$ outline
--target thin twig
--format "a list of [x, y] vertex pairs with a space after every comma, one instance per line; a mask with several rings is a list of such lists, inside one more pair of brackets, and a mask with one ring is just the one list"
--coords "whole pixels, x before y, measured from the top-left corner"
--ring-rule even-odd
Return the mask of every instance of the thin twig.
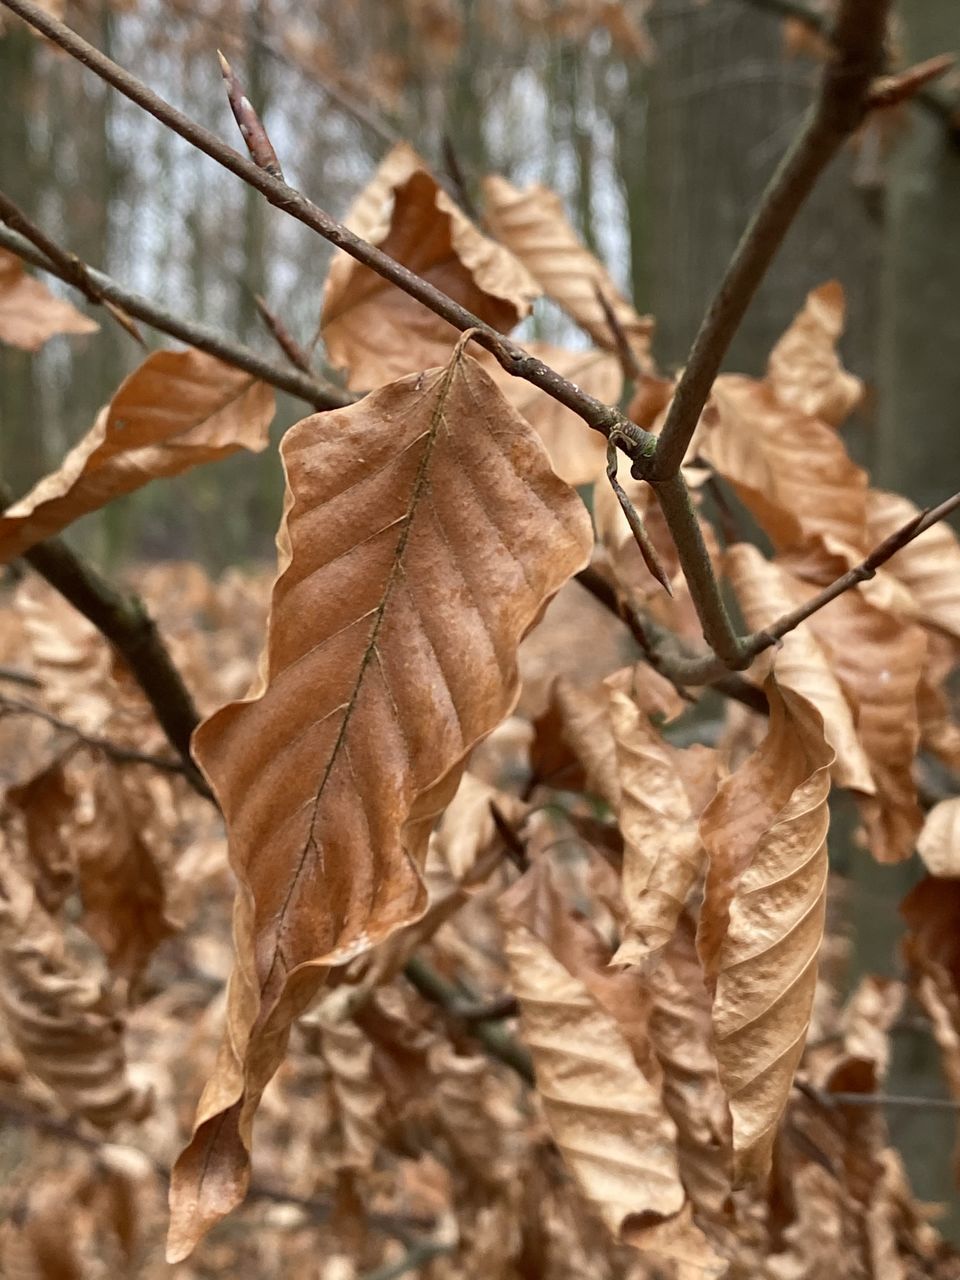
[[29, 715], [43, 720], [58, 730], [69, 734], [83, 745], [102, 752], [118, 763], [146, 764], [163, 771], [184, 774], [187, 768], [181, 759], [165, 757], [123, 746], [100, 736], [87, 734], [77, 726], [66, 721], [41, 707], [0, 694], [0, 715]]
[[228, 101], [251, 158], [258, 166], [276, 178], [283, 180], [283, 172], [272, 143], [256, 109], [247, 96], [229, 62], [219, 49], [218, 60], [227, 91]]
[[457, 1011], [463, 1002], [463, 995], [455, 986], [444, 979], [421, 957], [413, 956], [404, 967], [404, 976], [424, 998], [436, 1005], [450, 1018], [460, 1023], [469, 1034], [481, 1043], [488, 1054], [508, 1066], [532, 1087], [535, 1082], [532, 1060], [526, 1048], [513, 1038], [498, 1021], [464, 1021]]
[[312, 377], [313, 373], [308, 354], [292, 335], [278, 315], [271, 309], [263, 297], [257, 293], [255, 300], [258, 312], [275, 340], [292, 365]]
[[[85, 263], [80, 264], [102, 300], [109, 301], [124, 311], [156, 329], [208, 353], [302, 400], [318, 409], [342, 407], [353, 401], [353, 396], [296, 370], [275, 363], [239, 343], [226, 338], [210, 326], [175, 315]], [[71, 285], [75, 284], [72, 275], [42, 253], [24, 237], [0, 225], [0, 246], [9, 250], [25, 261]]]
[[841, 0], [831, 37], [836, 56], [825, 65], [817, 98], [802, 128], [767, 187], [737, 247], [695, 339], [667, 415], [652, 462], [640, 468], [641, 478], [667, 480], [677, 474], [727, 349], [755, 293], [794, 218], [829, 161], [864, 118], [871, 83], [883, 68], [883, 46], [889, 0]]
[[425, 1241], [410, 1248], [404, 1257], [393, 1263], [386, 1264], [366, 1273], [360, 1280], [396, 1280], [400, 1277], [418, 1269], [434, 1258], [451, 1253], [456, 1246], [452, 1243]]
[[653, 453], [657, 439], [631, 422], [616, 408], [603, 404], [486, 323], [430, 283], [342, 225], [298, 191], [261, 168], [175, 108], [65, 25], [29, 0], [0, 0], [9, 9], [185, 140], [263, 194], [270, 203], [284, 211], [417, 300], [460, 331], [474, 330], [475, 340], [492, 353], [506, 371], [533, 383], [582, 418], [589, 426], [607, 436], [616, 431], [626, 454], [634, 462]]
[[805, 1096], [826, 1110], [833, 1110], [844, 1106], [870, 1108], [882, 1108], [955, 1112], [960, 1110], [960, 1099], [942, 1098], [917, 1095], [847, 1092], [835, 1092], [813, 1085], [810, 1081], [794, 1080], [794, 1087]]

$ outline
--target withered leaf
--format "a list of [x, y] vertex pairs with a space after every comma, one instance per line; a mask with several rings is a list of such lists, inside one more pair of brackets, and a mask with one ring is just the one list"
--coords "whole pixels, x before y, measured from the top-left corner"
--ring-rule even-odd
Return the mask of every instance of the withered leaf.
[[447, 366], [388, 385], [350, 408], [310, 417], [291, 429], [282, 445], [288, 488], [261, 686], [247, 700], [227, 705], [199, 727], [195, 752], [223, 807], [239, 889], [235, 920], [236, 967], [231, 981], [227, 1031], [218, 1065], [200, 1101], [195, 1136], [175, 1167], [170, 1256], [185, 1257], [203, 1230], [240, 1199], [246, 1187], [251, 1124], [260, 1094], [282, 1057], [291, 1021], [321, 984], [326, 967], [364, 951], [416, 917], [425, 905], [420, 874], [430, 828], [456, 789], [466, 754], [506, 715], [517, 695], [516, 648], [551, 596], [588, 558], [592, 538], [589, 517], [576, 495], [553, 474], [537, 437], [460, 346]]
[[850, 549], [849, 565], [863, 557], [865, 536], [867, 474], [852, 462], [838, 434], [826, 424], [781, 401], [769, 383], [738, 375], [723, 375], [716, 380], [695, 441], [700, 455], [727, 479], [779, 551], [799, 546], [818, 536], [830, 536], [837, 544]]
[[951, 797], [935, 805], [926, 816], [923, 827], [918, 838], [916, 848], [929, 873], [934, 876], [960, 878], [960, 797]]
[[108, 406], [101, 410], [92, 429], [65, 457], [60, 467], [37, 483], [31, 491], [0, 515], [0, 563], [6, 562], [81, 517], [159, 477], [176, 475], [196, 465], [218, 460], [242, 448], [260, 452], [267, 445], [267, 431], [274, 412], [274, 394], [267, 385], [203, 352], [189, 350], [155, 352], [121, 384]]
[[618, 819], [624, 840], [622, 891], [629, 921], [621, 946], [614, 957], [615, 963], [637, 963], [669, 941], [704, 860], [698, 826], [700, 813], [716, 789], [716, 754], [709, 748], [697, 745], [682, 749], [671, 746], [653, 726], [637, 700], [624, 688], [608, 687], [610, 722], [614, 739], [620, 787]]
[[615, 352], [617, 345], [596, 292], [600, 291], [612, 309], [623, 332], [641, 363], [650, 366], [649, 341], [653, 326], [651, 318], [640, 316], [623, 296], [605, 268], [580, 241], [567, 218], [558, 195], [538, 184], [521, 191], [496, 174], [485, 178], [483, 185], [485, 217], [494, 235], [521, 260], [546, 293], [566, 311], [599, 345]]
[[706, 970], [716, 981], [712, 1017], [720, 1078], [729, 1099], [733, 1125], [734, 1173], [737, 1182], [764, 1177], [769, 1168], [774, 1137], [804, 1046], [816, 986], [817, 955], [823, 934], [827, 872], [828, 797], [834, 752], [825, 739], [822, 717], [813, 705], [770, 678], [764, 683], [770, 705], [769, 731], [760, 746], [723, 785], [701, 818], [701, 834], [710, 859], [697, 944]]
[[767, 379], [779, 400], [785, 405], [795, 407], [805, 414], [836, 426], [840, 425], [861, 399], [864, 387], [860, 379], [844, 370], [837, 355], [836, 344], [843, 330], [845, 302], [842, 286], [836, 281], [830, 281], [808, 293], [804, 306], [772, 350], [768, 362]]
[[[454, 299], [485, 322], [502, 331], [510, 330], [526, 313], [540, 289], [520, 262], [506, 249], [483, 235], [451, 200], [411, 150], [404, 145], [391, 151], [347, 218], [351, 228]], [[443, 363], [458, 336], [452, 326], [382, 277], [342, 252], [333, 259], [324, 292], [321, 327], [331, 362], [348, 371], [348, 386], [365, 390], [415, 370]]]
[[5, 342], [28, 351], [36, 351], [50, 338], [58, 334], [83, 334], [97, 331], [100, 325], [80, 312], [70, 302], [52, 295], [44, 284], [25, 272], [22, 262], [12, 253], [0, 248], [0, 342]]
[[506, 947], [514, 990], [521, 1003], [523, 1035], [533, 1054], [539, 1091], [553, 1136], [583, 1191], [614, 1235], [621, 1236], [634, 1219], [651, 1223], [676, 1216], [684, 1206], [685, 1196], [677, 1164], [675, 1127], [665, 1111], [658, 1088], [644, 1075], [616, 1018], [576, 970], [587, 965], [563, 935], [570, 930], [567, 910], [551, 881], [548, 863], [542, 858], [498, 903], [506, 934]]

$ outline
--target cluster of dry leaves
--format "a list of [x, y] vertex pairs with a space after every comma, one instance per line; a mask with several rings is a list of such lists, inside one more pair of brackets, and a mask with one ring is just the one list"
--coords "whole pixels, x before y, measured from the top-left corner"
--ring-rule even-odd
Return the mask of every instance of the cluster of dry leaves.
[[[275, 582], [233, 573], [215, 585], [193, 564], [144, 569], [137, 582], [205, 716], [192, 747], [223, 814], [235, 887], [232, 950], [227, 939], [232, 885], [220, 813], [190, 786], [120, 655], [46, 586], [27, 578], [6, 593], [1, 616], [0, 1100], [10, 1178], [1, 1259], [9, 1276], [157, 1275], [162, 1186], [204, 1081], [192, 1137], [172, 1169], [169, 1257], [191, 1273], [459, 1277], [822, 1276], [956, 1277], [960, 1261], [912, 1194], [880, 1109], [893, 1026], [909, 998], [926, 1013], [954, 1097], [960, 1098], [960, 799], [924, 811], [916, 787], [920, 752], [960, 777], [960, 731], [947, 689], [960, 652], [960, 543], [939, 525], [786, 637], [745, 676], [768, 715], [680, 690], [628, 651], [617, 621], [565, 583], [590, 561], [640, 617], [696, 645], [700, 627], [664, 523], [646, 485], [625, 481], [672, 583], [670, 596], [652, 579], [605, 477], [604, 441], [546, 393], [508, 375], [429, 311], [350, 258], [337, 256], [326, 285], [320, 326], [328, 357], [360, 399], [298, 422], [281, 444], [287, 488]], [[750, 629], [763, 627], [854, 565], [913, 512], [907, 500], [872, 488], [839, 434], [863, 389], [837, 360], [843, 294], [831, 283], [815, 290], [771, 354], [764, 378], [719, 377], [686, 467], [711, 559]], [[593, 340], [586, 350], [529, 348], [607, 403], [628, 398], [631, 418], [655, 432], [674, 390], [650, 357], [651, 319], [638, 315], [575, 235], [553, 193], [487, 179], [481, 231], [407, 146], [387, 156], [347, 219], [351, 227], [498, 329], [509, 330], [545, 294]], [[0, 517], [0, 560], [7, 562], [113, 497], [238, 448], [263, 449], [273, 407], [269, 388], [197, 351], [154, 353], [130, 376], [63, 464]], [[929, 873], [907, 899], [903, 981], [865, 980], [842, 1000], [845, 943], [828, 931], [828, 802], [833, 786], [852, 793], [861, 817], [862, 856], [895, 863], [919, 850]], [[0, 280], [0, 337], [27, 347], [80, 324], [11, 261]], [[738, 511], [752, 517], [766, 549], [737, 535]], [[202, 1240], [249, 1193], [246, 1208]]]

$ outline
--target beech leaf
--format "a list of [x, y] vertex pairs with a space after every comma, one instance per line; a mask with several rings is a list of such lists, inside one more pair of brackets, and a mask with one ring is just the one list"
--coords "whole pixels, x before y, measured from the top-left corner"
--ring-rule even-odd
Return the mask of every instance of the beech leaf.
[[260, 1094], [281, 1060], [292, 1020], [321, 985], [326, 969], [374, 946], [423, 912], [424, 896], [420, 873], [432, 824], [455, 792], [467, 753], [508, 713], [518, 694], [516, 647], [560, 586], [588, 560], [592, 539], [589, 517], [577, 496], [552, 473], [539, 439], [460, 344], [447, 367], [403, 378], [348, 408], [310, 417], [291, 429], [281, 446], [288, 486], [261, 687], [211, 716], [195, 734], [195, 753], [225, 812], [232, 863], [240, 885], [235, 917], [236, 958], [221, 1056], [199, 1105], [195, 1135], [173, 1172], [170, 1254], [184, 1258], [204, 1229], [242, 1198], [247, 1183], [251, 1124]]
[[[524, 317], [541, 290], [522, 264], [505, 248], [482, 234], [451, 200], [412, 150], [403, 143], [388, 154], [365, 192], [357, 200], [346, 221], [353, 230], [441, 290], [485, 322], [505, 333]], [[321, 329], [331, 361], [348, 372], [348, 386], [359, 391], [444, 361], [459, 335], [453, 327], [391, 283], [343, 252], [334, 257], [324, 290]]]
[[268, 428], [274, 412], [274, 394], [267, 385], [203, 352], [192, 350], [155, 352], [124, 381], [85, 437], [66, 455], [60, 467], [37, 483], [34, 488], [0, 515], [0, 563], [4, 563], [88, 513], [160, 477], [176, 475], [196, 465], [218, 460], [244, 448], [256, 452], [266, 448]]
[[0, 341], [28, 351], [36, 351], [50, 338], [59, 334], [85, 334], [97, 331], [100, 325], [79, 311], [69, 301], [54, 296], [42, 282], [27, 274], [20, 259], [10, 252], [0, 249]]
[[614, 963], [637, 963], [669, 941], [704, 860], [698, 825], [701, 811], [716, 789], [716, 757], [712, 749], [697, 745], [684, 750], [668, 744], [650, 722], [642, 707], [623, 688], [609, 688], [609, 712], [617, 759], [620, 787], [618, 819], [624, 840], [622, 890], [629, 921]]
[[715, 981], [712, 1018], [720, 1078], [729, 1100], [733, 1125], [734, 1181], [764, 1178], [769, 1168], [777, 1124], [787, 1101], [809, 1025], [816, 982], [817, 956], [824, 929], [826, 883], [829, 775], [835, 754], [825, 738], [822, 717], [813, 705], [790, 690], [780, 688], [772, 675], [764, 684], [770, 706], [769, 731], [759, 747], [722, 786], [701, 819], [701, 834], [710, 859], [697, 944], [706, 970]]
[[929, 873], [938, 877], [960, 878], [960, 797], [951, 797], [935, 805], [926, 816], [923, 827], [917, 841], [917, 850]]
[[492, 233], [522, 261], [546, 294], [562, 307], [599, 345], [616, 352], [617, 344], [597, 295], [599, 290], [611, 308], [640, 364], [650, 365], [649, 344], [654, 322], [649, 316], [640, 316], [623, 296], [605, 268], [581, 242], [566, 216], [561, 200], [554, 192], [539, 184], [520, 191], [499, 175], [490, 175], [483, 181], [484, 211]]
[[843, 330], [845, 303], [843, 288], [838, 281], [830, 281], [809, 292], [804, 306], [771, 351], [768, 363], [767, 379], [781, 403], [835, 426], [839, 426], [863, 397], [863, 385], [860, 379], [844, 370], [837, 355], [836, 344]]
[[[908, 588], [915, 603], [917, 620], [960, 641], [960, 542], [955, 531], [944, 521], [928, 529], [893, 556], [884, 568]], [[916, 506], [901, 495], [880, 490], [870, 490], [867, 495], [868, 538], [872, 546], [878, 544], [918, 514]]]

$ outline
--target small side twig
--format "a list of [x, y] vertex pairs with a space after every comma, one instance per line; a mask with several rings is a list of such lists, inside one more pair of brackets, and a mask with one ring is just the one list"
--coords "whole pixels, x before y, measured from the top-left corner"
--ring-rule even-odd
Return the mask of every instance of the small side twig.
[[187, 768], [181, 759], [169, 758], [123, 746], [101, 736], [87, 734], [79, 728], [41, 707], [0, 694], [0, 718], [6, 715], [28, 715], [43, 720], [56, 729], [72, 736], [78, 744], [100, 751], [116, 762], [122, 764], [145, 764], [165, 772], [185, 774]]
[[258, 312], [273, 337], [292, 365], [310, 376], [314, 376], [308, 354], [292, 335], [278, 315], [271, 309], [263, 297], [257, 293], [255, 300]]
[[360, 1280], [395, 1280], [418, 1269], [434, 1258], [451, 1253], [455, 1247], [453, 1243], [424, 1241], [411, 1247], [403, 1257], [395, 1262], [384, 1265], [366, 1273]]
[[924, 1096], [877, 1093], [835, 1092], [815, 1086], [810, 1081], [796, 1080], [793, 1085], [799, 1092], [822, 1108], [828, 1111], [843, 1107], [880, 1108], [955, 1112], [960, 1111], [960, 1099]]
[[227, 88], [228, 102], [252, 160], [260, 168], [280, 181], [284, 180], [282, 170], [274, 148], [255, 108], [246, 95], [229, 62], [221, 51], [217, 50], [221, 73]]
[[918, 95], [922, 87], [941, 76], [955, 65], [956, 59], [953, 54], [940, 54], [925, 60], [898, 73], [879, 77], [872, 86], [868, 98], [868, 102], [871, 109], [891, 107]]
[[[226, 338], [217, 330], [205, 324], [176, 315], [83, 262], [84, 273], [95, 286], [101, 299], [115, 304], [123, 311], [156, 329], [212, 355], [319, 409], [343, 407], [354, 401], [353, 396], [302, 372], [275, 363], [239, 343]], [[8, 249], [26, 262], [70, 284], [76, 284], [71, 273], [41, 253], [27, 238], [0, 225], [0, 248]]]

